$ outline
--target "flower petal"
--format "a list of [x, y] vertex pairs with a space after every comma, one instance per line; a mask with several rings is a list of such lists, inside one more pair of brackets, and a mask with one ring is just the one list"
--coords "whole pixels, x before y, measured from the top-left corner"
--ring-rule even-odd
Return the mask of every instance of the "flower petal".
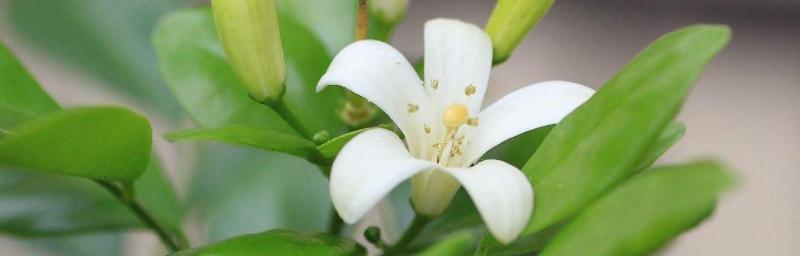
[[[426, 21], [424, 34], [425, 50], [424, 56], [425, 60], [425, 87], [438, 109], [435, 113], [439, 114], [443, 112], [444, 108], [450, 104], [459, 103], [467, 106], [471, 114], [478, 114], [487, 87], [492, 60], [492, 48], [491, 39], [481, 28], [461, 21], [449, 19], [435, 19], [427, 22]], [[468, 94], [466, 91], [469, 86], [474, 86], [474, 92]]]
[[518, 169], [504, 162], [497, 160], [485, 160], [470, 168], [448, 168], [444, 170], [458, 180], [471, 197], [490, 233], [501, 243], [507, 244], [516, 239], [526, 226], [532, 212], [534, 203], [533, 190], [526, 176]]
[[[427, 117], [423, 115], [428, 110], [429, 100], [414, 69], [401, 53], [386, 43], [372, 40], [363, 40], [350, 44], [338, 53], [317, 85], [317, 92], [330, 85], [340, 85], [372, 102], [385, 112], [404, 133], [410, 143], [419, 141], [419, 137], [423, 135], [423, 122]], [[419, 111], [409, 111], [410, 104], [417, 106]]]
[[505, 96], [479, 113], [479, 123], [476, 128], [470, 129], [471, 139], [465, 149], [464, 160], [468, 163], [477, 161], [482, 155], [495, 146], [506, 140], [530, 130], [544, 126], [557, 123], [564, 117], [588, 99], [593, 95], [594, 90], [579, 84], [563, 81], [546, 81], [519, 89]]
[[335, 208], [344, 221], [351, 224], [357, 221], [372, 208], [395, 187], [400, 183], [418, 173], [435, 167], [434, 163], [413, 158], [406, 149], [398, 136], [388, 130], [377, 128], [362, 132], [346, 144], [334, 161], [330, 178], [330, 190], [333, 203]]

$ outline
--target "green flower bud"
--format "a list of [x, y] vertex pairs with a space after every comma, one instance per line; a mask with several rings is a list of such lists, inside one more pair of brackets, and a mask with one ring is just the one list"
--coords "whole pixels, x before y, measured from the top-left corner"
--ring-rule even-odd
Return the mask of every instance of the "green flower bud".
[[376, 244], [380, 242], [381, 240], [381, 231], [378, 227], [374, 226], [370, 226], [364, 231], [364, 235], [365, 239], [371, 243]]
[[408, 4], [408, 0], [369, 0], [367, 6], [369, 11], [370, 17], [377, 18], [381, 22], [385, 24], [394, 24], [398, 22], [403, 19], [406, 13]]
[[273, 0], [211, 0], [216, 26], [228, 59], [238, 78], [245, 86], [252, 98], [263, 103], [270, 104], [280, 99], [285, 90], [286, 70], [280, 36], [277, 14]]
[[514, 49], [531, 29], [543, 16], [553, 4], [554, 0], [498, 0], [486, 26], [486, 31], [491, 37], [494, 49], [493, 60], [495, 64], [500, 63], [506, 60]]

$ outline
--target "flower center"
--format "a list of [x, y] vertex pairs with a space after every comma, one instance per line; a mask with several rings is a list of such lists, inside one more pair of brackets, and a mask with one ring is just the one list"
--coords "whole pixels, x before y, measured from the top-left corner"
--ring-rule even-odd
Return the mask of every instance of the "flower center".
[[469, 118], [469, 114], [468, 110], [466, 106], [462, 104], [450, 104], [445, 110], [443, 114], [443, 121], [445, 126], [449, 129], [456, 129], [467, 122]]

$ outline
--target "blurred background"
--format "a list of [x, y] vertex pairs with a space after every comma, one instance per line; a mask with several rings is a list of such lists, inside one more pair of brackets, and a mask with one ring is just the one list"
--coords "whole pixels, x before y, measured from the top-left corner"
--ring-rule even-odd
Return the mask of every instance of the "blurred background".
[[[735, 168], [741, 179], [741, 186], [724, 199], [712, 217], [692, 231], [683, 235], [659, 253], [663, 255], [796, 255], [800, 250], [800, 2], [793, 0], [735, 1], [711, 0], [642, 1], [607, 0], [603, 1], [557, 1], [537, 27], [520, 45], [508, 61], [493, 70], [487, 102], [491, 102], [514, 89], [544, 80], [567, 80], [598, 88], [639, 51], [662, 34], [694, 23], [720, 23], [730, 25], [734, 39], [709, 67], [697, 84], [678, 119], [688, 126], [686, 137], [666, 154], [661, 163], [681, 162], [699, 158], [718, 158]], [[190, 3], [168, 0], [132, 1], [79, 0], [59, 1], [33, 0], [0, 0], [0, 41], [11, 49], [44, 87], [63, 105], [81, 105], [97, 103], [125, 104], [146, 113], [155, 122], [155, 134], [189, 125], [170, 91], [161, 80], [154, 52], [150, 43], [150, 32], [160, 16]], [[197, 164], [197, 151], [227, 152], [226, 167], [240, 171], [222, 178], [251, 182], [238, 188], [227, 188], [225, 196], [248, 194], [260, 204], [242, 213], [220, 213], [216, 216], [229, 214], [281, 215], [270, 208], [283, 207], [313, 211], [328, 202], [314, 194], [324, 194], [326, 182], [308, 166], [298, 173], [263, 172], [256, 178], [235, 174], [260, 168], [256, 165], [227, 166], [253, 151], [233, 152], [212, 145], [201, 149], [167, 143], [156, 136], [157, 149], [179, 191], [197, 189], [195, 183], [220, 178], [211, 176], [192, 181], [186, 177], [198, 166], [220, 167], [220, 162]], [[0, 254], [7, 255], [107, 255], [121, 250], [135, 256], [158, 243], [147, 231], [135, 231], [132, 235], [88, 234], [66, 239], [38, 238], [19, 239], [0, 235]], [[436, 17], [458, 18], [482, 26], [491, 12], [494, 1], [480, 0], [412, 1], [406, 19], [396, 30], [392, 43], [412, 60], [422, 57], [422, 28], [424, 21]], [[286, 216], [254, 223], [226, 222], [225, 226], [256, 231], [288, 221]], [[307, 205], [297, 205], [280, 195], [293, 193], [292, 187], [305, 181], [318, 189], [299, 193]], [[295, 180], [272, 188], [272, 197], [253, 197], [261, 192], [262, 180]], [[208, 230], [222, 238], [233, 233], [220, 228], [193, 225], [191, 218], [187, 229]], [[181, 192], [183, 198], [235, 203]], [[325, 224], [323, 219], [316, 223], [294, 224], [309, 227]], [[86, 243], [103, 248], [83, 251]]]

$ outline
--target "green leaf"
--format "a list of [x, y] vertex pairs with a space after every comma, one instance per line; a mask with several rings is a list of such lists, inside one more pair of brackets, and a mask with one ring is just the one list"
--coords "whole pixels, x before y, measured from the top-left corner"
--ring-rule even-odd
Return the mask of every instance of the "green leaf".
[[488, 151], [482, 158], [485, 159], [495, 159], [503, 161], [512, 165], [518, 168], [522, 168], [538, 148], [553, 128], [553, 126], [545, 126], [519, 135], [505, 141]]
[[296, 133], [273, 110], [250, 99], [246, 91], [237, 78], [227, 61], [222, 47], [218, 40], [210, 10], [206, 7], [197, 9], [181, 10], [171, 13], [160, 21], [153, 35], [153, 42], [160, 62], [161, 72], [165, 80], [183, 107], [200, 127], [218, 127], [230, 124], [240, 124], [264, 128], [269, 128], [288, 133]]
[[30, 75], [27, 71], [6, 47], [0, 44], [0, 136], [5, 135], [3, 131], [21, 122], [29, 120], [41, 115], [55, 111], [59, 109], [58, 105], [39, 85]]
[[322, 130], [326, 130], [333, 134], [339, 134], [346, 130], [337, 111], [341, 109], [341, 102], [344, 90], [338, 87], [332, 90], [327, 90], [317, 93], [316, 88], [317, 83], [325, 72], [332, 59], [326, 51], [322, 42], [306, 27], [297, 20], [305, 17], [294, 17], [284, 12], [279, 12], [280, 29], [288, 72], [287, 77], [287, 90], [284, 96], [286, 102], [312, 134]]
[[643, 170], [652, 166], [656, 161], [659, 158], [671, 147], [681, 139], [685, 133], [686, 129], [685, 123], [675, 122], [666, 127], [655, 141], [646, 150], [641, 160], [639, 166], [635, 169], [639, 170]]
[[135, 197], [146, 210], [160, 223], [164, 225], [174, 234], [178, 233], [177, 231], [181, 229], [181, 219], [183, 212], [183, 206], [179, 200], [175, 191], [157, 157], [154, 155], [147, 169], [141, 177], [134, 182], [134, 189]]
[[70, 256], [101, 255], [123, 255], [125, 247], [125, 238], [123, 234], [112, 232], [105, 232], [103, 233], [79, 234], [61, 237], [25, 238], [17, 241], [27, 248], [26, 253], [30, 253], [30, 255], [47, 255]]
[[164, 138], [171, 142], [194, 140], [210, 140], [233, 144], [237, 144], [251, 146], [262, 149], [286, 153], [308, 159], [312, 157], [316, 152], [314, 143], [297, 136], [269, 129], [251, 127], [239, 125], [229, 125], [224, 127], [204, 129], [204, 128], [175, 131], [164, 134]]
[[240, 236], [222, 241], [203, 247], [186, 250], [171, 254], [171, 256], [188, 256], [211, 255], [218, 256], [261, 255], [268, 256], [273, 255], [278, 256], [301, 255], [305, 256], [366, 255], [366, 250], [362, 247], [353, 241], [327, 234], [322, 233], [310, 234], [287, 230], [273, 230], [265, 232]]
[[62, 65], [80, 69], [104, 81], [103, 85], [110, 86], [126, 96], [133, 97], [141, 103], [145, 103], [153, 110], [177, 116], [180, 112], [179, 106], [159, 76], [154, 52], [149, 42], [150, 34], [157, 21], [162, 15], [178, 6], [181, 1], [171, 0], [138, 1], [118, 0], [103, 0], [97, 1], [75, 0], [13, 0], [8, 2], [4, 18], [25, 41], [26, 45], [32, 45], [54, 56]]
[[0, 202], [3, 206], [0, 210], [0, 232], [22, 237], [68, 235], [85, 232], [120, 229], [139, 226], [140, 223], [131, 212], [116, 200], [113, 196], [91, 181], [81, 178], [37, 172], [17, 171], [6, 169], [0, 169]]
[[695, 163], [659, 168], [641, 174], [616, 188], [594, 203], [581, 213], [560, 232], [544, 250], [540, 255], [644, 255], [657, 249], [681, 233], [697, 225], [712, 213], [721, 194], [734, 184], [734, 178], [721, 165], [711, 162], [695, 162]]
[[150, 158], [151, 142], [151, 132], [148, 120], [142, 116], [123, 108], [115, 107], [83, 107], [51, 113], [12, 128], [9, 135], [0, 140], [0, 164], [8, 165], [27, 169], [41, 170], [70, 175], [103, 180], [131, 181], [140, 176], [146, 168]]
[[333, 55], [350, 43], [354, 41], [357, 1], [343, 0], [326, 1], [310, 0], [278, 0], [277, 4], [279, 15], [290, 17], [315, 34], [325, 46], [329, 55]]
[[[375, 128], [374, 126], [369, 128], [365, 128], [350, 132], [329, 140], [321, 145], [317, 146], [317, 150], [321, 153], [324, 158], [329, 159], [333, 159], [346, 144], [348, 142], [357, 135], [367, 130]], [[377, 127], [380, 128], [392, 130], [393, 126], [389, 125], [381, 125]]]
[[675, 116], [689, 90], [706, 65], [726, 44], [730, 36], [729, 28], [722, 26], [699, 25], [688, 27], [666, 35], [656, 41], [623, 69], [584, 104], [569, 115], [556, 126], [524, 167], [522, 171], [528, 175], [536, 191], [535, 208], [531, 221], [523, 234], [531, 234], [544, 229], [571, 216], [635, 172], [647, 149]]
[[327, 179], [321, 175], [315, 166], [299, 158], [280, 153], [266, 152], [257, 149], [209, 144], [201, 144], [198, 153], [194, 158], [199, 159], [192, 168], [196, 171], [190, 183], [188, 197], [191, 211], [198, 213], [198, 219], [203, 223], [208, 223], [205, 236], [208, 242], [248, 233], [252, 233], [277, 228], [286, 228], [307, 231], [324, 231], [331, 211]]
[[475, 238], [473, 234], [469, 232], [463, 231], [451, 235], [441, 240], [437, 243], [416, 254], [418, 256], [429, 256], [452, 255], [470, 255], [472, 247], [475, 242]]

